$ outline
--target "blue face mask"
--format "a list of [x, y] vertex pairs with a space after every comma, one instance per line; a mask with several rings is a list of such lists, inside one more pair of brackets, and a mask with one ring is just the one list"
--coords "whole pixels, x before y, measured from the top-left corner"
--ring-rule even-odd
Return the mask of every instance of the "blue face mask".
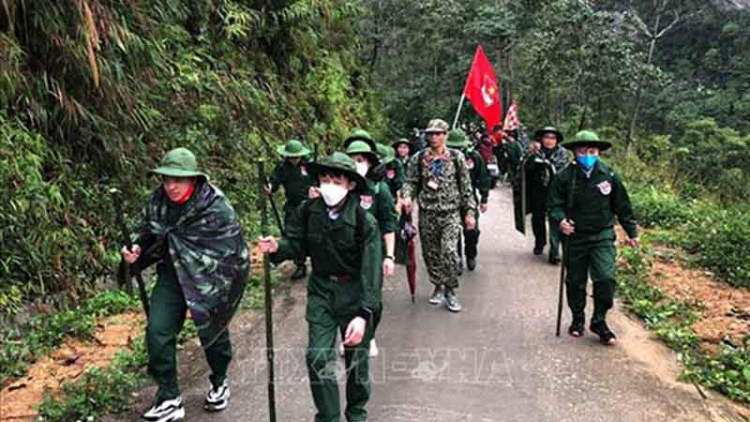
[[599, 157], [594, 155], [586, 155], [584, 156], [576, 156], [576, 160], [586, 171], [590, 171], [596, 164], [599, 160]]

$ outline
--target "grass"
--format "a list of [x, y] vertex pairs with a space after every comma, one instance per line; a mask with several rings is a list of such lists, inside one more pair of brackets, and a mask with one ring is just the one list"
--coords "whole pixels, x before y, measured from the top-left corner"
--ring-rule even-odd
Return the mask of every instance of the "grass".
[[692, 328], [693, 324], [701, 318], [701, 310], [689, 304], [665, 296], [663, 292], [648, 282], [648, 278], [654, 257], [649, 237], [645, 234], [643, 246], [640, 250], [625, 248], [619, 251], [621, 263], [618, 267], [618, 281], [619, 295], [633, 312], [644, 320], [647, 327], [671, 348], [676, 351], [679, 359], [686, 366], [681, 377], [686, 381], [694, 382], [715, 390], [733, 399], [743, 403], [750, 403], [750, 352], [745, 348], [734, 348], [723, 344], [719, 355], [713, 356], [705, 353], [699, 346], [699, 337]]

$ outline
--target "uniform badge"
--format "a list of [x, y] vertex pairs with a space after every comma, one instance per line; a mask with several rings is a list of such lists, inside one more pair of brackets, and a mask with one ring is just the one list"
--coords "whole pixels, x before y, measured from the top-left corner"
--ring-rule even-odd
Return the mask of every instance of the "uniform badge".
[[368, 195], [362, 195], [360, 201], [360, 205], [363, 209], [368, 210], [372, 207], [373, 203], [373, 197]]
[[393, 169], [388, 169], [386, 172], [386, 177], [389, 179], [394, 179], [396, 176], [396, 171]]
[[304, 165], [300, 167], [300, 171], [302, 176], [308, 176], [308, 172], [306, 166], [305, 167]]
[[606, 196], [606, 195], [610, 195], [612, 188], [611, 184], [609, 181], [605, 181], [597, 185], [601, 193]]
[[466, 159], [466, 167], [470, 170], [474, 168], [474, 160], [472, 159]]
[[427, 187], [434, 191], [437, 191], [439, 188], [439, 183], [438, 181], [434, 179], [430, 179], [427, 183]]

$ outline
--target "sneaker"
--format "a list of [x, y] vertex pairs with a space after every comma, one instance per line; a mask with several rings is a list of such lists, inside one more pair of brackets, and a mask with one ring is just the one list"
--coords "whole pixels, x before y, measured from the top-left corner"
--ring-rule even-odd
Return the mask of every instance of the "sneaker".
[[549, 263], [553, 265], [557, 265], [561, 262], [560, 258], [556, 256], [550, 255], [549, 258]]
[[292, 278], [293, 280], [297, 280], [301, 279], [305, 277], [307, 272], [307, 268], [305, 264], [298, 264], [296, 271], [293, 273]]
[[598, 335], [600, 339], [600, 343], [604, 345], [612, 345], [616, 343], [616, 337], [615, 333], [610, 330], [607, 325], [605, 321], [596, 323], [592, 323], [589, 330]]
[[205, 398], [204, 407], [205, 411], [213, 412], [220, 411], [224, 409], [228, 406], [228, 402], [231, 396], [230, 390], [226, 379], [220, 386], [213, 386], [207, 393]]
[[445, 298], [445, 297], [442, 286], [436, 286], [434, 291], [432, 295], [429, 299], [429, 303], [433, 304], [434, 305], [438, 305], [442, 304]]
[[469, 271], [474, 271], [476, 267], [476, 258], [468, 258], [467, 261], [467, 267]]
[[369, 357], [372, 358], [377, 357], [379, 353], [379, 350], [376, 343], [376, 340], [373, 338], [370, 343], [368, 354]]
[[449, 291], [445, 296], [447, 303], [448, 309], [452, 312], [457, 313], [461, 311], [462, 307], [455, 294], [453, 291]]
[[165, 422], [180, 421], [184, 419], [185, 415], [185, 411], [181, 403], [181, 397], [179, 396], [173, 399], [164, 400], [156, 404], [143, 415], [144, 420], [152, 422]]

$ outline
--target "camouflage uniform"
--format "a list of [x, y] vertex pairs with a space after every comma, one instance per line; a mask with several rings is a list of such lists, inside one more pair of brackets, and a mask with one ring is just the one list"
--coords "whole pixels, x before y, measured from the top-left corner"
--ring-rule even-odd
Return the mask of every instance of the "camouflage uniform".
[[[177, 205], [171, 201], [162, 186], [154, 192], [147, 207], [135, 242], [144, 251], [136, 263], [138, 271], [157, 262], [157, 281], [150, 298], [151, 308], [146, 336], [149, 358], [149, 372], [159, 384], [158, 401], [179, 397], [176, 366], [176, 341], [188, 310], [194, 322], [212, 372], [211, 381], [215, 387], [223, 383], [232, 354], [227, 325], [237, 308], [246, 284], [249, 270], [249, 255], [237, 215], [222, 192], [210, 184], [202, 173], [196, 173], [199, 180], [191, 197], [185, 204]], [[174, 171], [175, 161], [191, 158], [194, 166], [194, 156], [187, 150], [179, 148], [167, 154], [160, 167], [151, 173], [176, 177], [189, 177]]]
[[459, 258], [457, 246], [462, 227], [462, 216], [469, 215], [475, 216], [476, 203], [471, 184], [471, 179], [463, 154], [456, 150], [448, 148], [439, 156], [429, 149], [414, 155], [410, 160], [405, 184], [401, 195], [407, 199], [416, 199], [419, 203], [419, 233], [422, 244], [423, 256], [431, 282], [437, 286], [443, 286], [452, 290], [458, 287], [458, 269], [456, 265]]

